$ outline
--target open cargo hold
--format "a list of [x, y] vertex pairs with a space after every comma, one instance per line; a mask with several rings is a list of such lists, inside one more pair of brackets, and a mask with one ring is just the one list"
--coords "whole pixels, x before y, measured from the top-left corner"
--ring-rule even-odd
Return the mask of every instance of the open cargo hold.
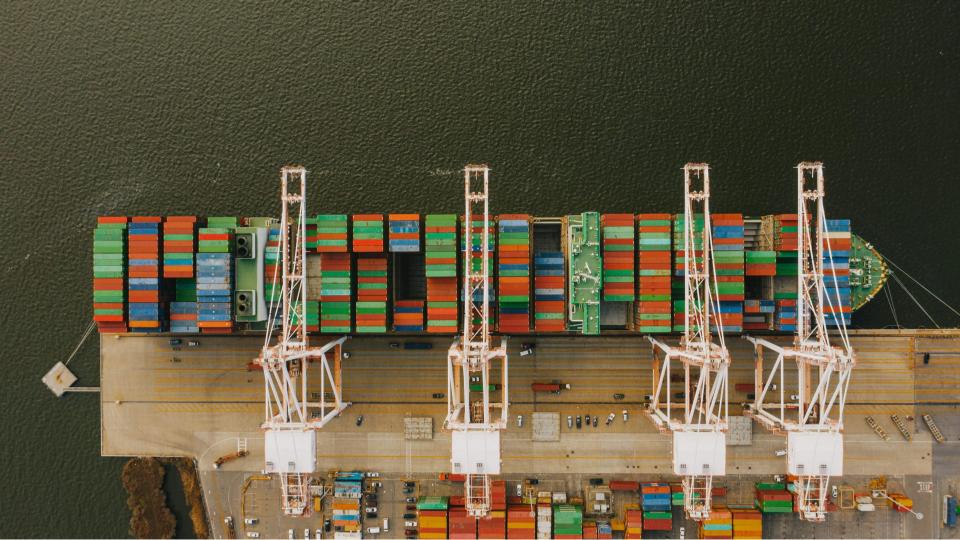
[[322, 253], [320, 261], [320, 278], [321, 282], [320, 309], [320, 333], [349, 333], [351, 328], [352, 272], [351, 255], [347, 253]]
[[671, 231], [672, 223], [670, 214], [641, 214], [637, 216], [638, 236], [637, 260], [638, 274], [638, 293], [636, 305], [635, 322], [636, 329], [643, 333], [669, 333], [671, 329], [671, 263], [672, 259], [671, 246]]
[[531, 261], [530, 240], [530, 216], [521, 214], [503, 214], [498, 217], [498, 269], [499, 310], [498, 331], [504, 333], [528, 333], [530, 329], [530, 265]]
[[357, 269], [357, 289], [355, 309], [356, 329], [357, 333], [385, 333], [387, 329], [388, 278], [387, 273], [388, 262], [385, 256], [361, 256], [356, 259]]
[[352, 244], [352, 251], [356, 253], [382, 253], [384, 250], [384, 226], [382, 214], [354, 214], [353, 219]]
[[427, 332], [432, 333], [456, 333], [458, 326], [458, 282], [456, 241], [457, 243], [457, 216], [449, 213], [444, 215], [427, 215], [425, 219], [427, 295]]
[[[461, 217], [461, 229], [460, 246], [461, 252], [467, 251], [467, 262], [471, 272], [478, 272], [482, 271], [484, 258], [483, 247], [483, 221], [475, 217], [468, 233], [466, 225]], [[496, 298], [494, 282], [494, 264], [496, 241], [496, 227], [491, 221], [488, 225], [487, 250], [487, 286], [489, 323], [491, 330], [496, 320], [495, 314], [496, 310]], [[479, 307], [483, 301], [483, 288], [479, 288], [472, 294], [472, 302]], [[462, 301], [466, 303], [471, 301], [469, 291], [464, 290]], [[471, 323], [478, 326], [481, 322], [475, 314]]]
[[389, 214], [389, 252], [418, 252], [421, 250], [420, 245], [420, 218], [419, 214]]
[[127, 216], [100, 216], [94, 231], [93, 250], [93, 299], [94, 319], [100, 333], [118, 333], [127, 331], [126, 314], [126, 274], [128, 266], [125, 261], [127, 240]]
[[603, 232], [603, 300], [608, 301], [633, 302], [635, 298], [635, 272], [634, 263], [635, 239], [634, 218], [633, 214], [603, 214], [601, 219]]
[[163, 322], [166, 318], [161, 312], [165, 307], [162, 301], [160, 287], [160, 229], [161, 217], [138, 216], [131, 219], [127, 229], [128, 277], [127, 281], [128, 313], [128, 325], [131, 332], [158, 332], [163, 330]]

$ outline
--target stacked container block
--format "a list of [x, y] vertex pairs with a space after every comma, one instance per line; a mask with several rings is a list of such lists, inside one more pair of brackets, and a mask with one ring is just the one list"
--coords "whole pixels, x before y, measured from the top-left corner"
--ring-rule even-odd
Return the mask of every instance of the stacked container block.
[[448, 514], [449, 502], [447, 497], [421, 497], [418, 501], [417, 505], [418, 517], [418, 537], [421, 539], [443, 539], [447, 538], [448, 528]]
[[348, 215], [336, 214], [338, 215], [320, 215], [316, 216], [316, 251], [322, 253], [344, 253], [348, 251]]
[[93, 273], [94, 319], [100, 333], [117, 333], [126, 331], [125, 278], [126, 274], [125, 253], [126, 255], [127, 218], [120, 216], [103, 216], [98, 218], [98, 224], [94, 232], [93, 255]]
[[825, 225], [825, 244], [823, 248], [823, 268], [825, 289], [824, 310], [826, 326], [838, 327], [842, 322], [844, 326], [849, 326], [851, 322], [850, 258], [852, 244], [850, 220], [844, 219], [827, 219]]
[[162, 307], [160, 295], [160, 217], [133, 217], [128, 226], [128, 238], [127, 242], [128, 254], [128, 325], [132, 332], [157, 332], [162, 330]]
[[281, 261], [280, 256], [280, 230], [279, 225], [273, 225], [268, 230], [267, 241], [264, 252], [264, 297], [268, 313], [276, 313], [280, 308], [282, 289], [280, 282], [282, 278], [282, 270], [280, 266]]
[[[465, 223], [461, 220], [461, 240], [460, 245], [461, 251], [468, 251], [470, 270], [474, 272], [480, 272], [483, 265], [483, 248], [482, 244], [483, 234], [483, 220], [474, 218], [469, 234]], [[496, 237], [496, 226], [490, 222], [488, 229], [487, 264], [487, 273], [489, 312], [491, 329], [495, 321], [496, 296], [494, 282], [494, 268]], [[478, 306], [482, 304], [483, 299], [482, 290], [477, 290], [473, 295], [472, 302]], [[467, 298], [468, 292], [463, 290], [463, 301], [468, 303], [471, 299]], [[474, 317], [472, 323], [476, 325], [481, 324], [479, 318]]]
[[[744, 274], [745, 270], [744, 241], [744, 222], [741, 214], [713, 214], [711, 218], [711, 231], [714, 255], [713, 267], [716, 271], [717, 289], [717, 297], [719, 304], [720, 319], [723, 333], [740, 333], [743, 329], [743, 305], [745, 290]], [[716, 320], [712, 325], [715, 332], [717, 329]]]
[[763, 513], [791, 513], [793, 510], [793, 495], [788, 491], [783, 483], [770, 483], [760, 482], [755, 485], [755, 507]]
[[356, 323], [356, 332], [361, 333], [385, 333], [387, 329], [387, 299], [388, 295], [387, 282], [387, 258], [383, 256], [357, 257], [357, 299], [355, 311]]
[[506, 510], [491, 510], [486, 517], [477, 519], [477, 538], [482, 539], [501, 539], [506, 538]]
[[632, 302], [635, 298], [635, 289], [634, 278], [635, 274], [634, 263], [635, 240], [634, 219], [633, 214], [604, 214], [602, 218], [603, 240], [603, 300], [608, 301]]
[[536, 538], [536, 515], [529, 505], [510, 505], [507, 511], [507, 539], [516, 539], [531, 540]]
[[309, 252], [314, 252], [317, 250], [319, 237], [318, 226], [318, 221], [316, 217], [308, 217], [305, 224], [306, 242], [306, 250]]
[[320, 333], [349, 333], [351, 329], [351, 255], [347, 253], [326, 253], [321, 253], [320, 270], [321, 287], [320, 306]]
[[363, 473], [359, 472], [337, 472], [334, 483], [334, 494], [332, 516], [332, 525], [347, 533], [359, 533], [361, 529], [361, 508]]
[[669, 333], [671, 329], [671, 315], [672, 311], [671, 300], [671, 214], [639, 214], [637, 218], [639, 245], [637, 252], [639, 283], [635, 317], [639, 331], [643, 333]]
[[[783, 214], [774, 216], [774, 248], [776, 252], [776, 276], [796, 276], [798, 263], [798, 214]], [[775, 327], [777, 331], [796, 332], [797, 306], [797, 291], [775, 291]]]
[[671, 487], [665, 483], [643, 483], [640, 488], [643, 513], [643, 527], [647, 530], [672, 530], [672, 502]]
[[769, 330], [769, 326], [767, 323], [767, 315], [772, 315], [775, 311], [775, 300], [746, 299], [744, 303], [744, 323], [743, 327], [745, 331], [756, 330]]
[[[320, 330], [320, 317], [319, 306], [320, 302], [308, 300], [306, 303], [306, 326], [308, 332], [316, 332]], [[290, 317], [291, 324], [297, 324], [298, 322], [300, 310], [300, 306], [298, 302], [292, 302]]]
[[498, 259], [499, 320], [498, 329], [500, 333], [529, 333], [530, 327], [530, 220], [529, 215], [506, 214], [499, 216], [498, 225], [499, 242]]
[[426, 266], [427, 288], [427, 332], [432, 333], [456, 333], [458, 326], [458, 297], [456, 237], [457, 215], [426, 215]]
[[[674, 275], [679, 278], [683, 278], [685, 274], [685, 218], [683, 214], [674, 215], [673, 242], [675, 251], [674, 264]], [[674, 298], [674, 305], [673, 332], [682, 332], [684, 327], [685, 311], [685, 305], [683, 289], [684, 285], [683, 279], [675, 279], [672, 283], [672, 287], [675, 291]], [[693, 227], [693, 246], [695, 263], [701, 263], [702, 261], [704, 219], [702, 213], [694, 216]]]
[[389, 252], [420, 252], [420, 218], [419, 214], [389, 214]]
[[194, 278], [194, 271], [195, 234], [197, 218], [193, 216], [169, 216], [163, 224], [163, 278]]
[[777, 272], [776, 263], [776, 251], [752, 251], [745, 251], [745, 276], [775, 276]]
[[762, 539], [762, 514], [758, 511], [753, 509], [735, 508], [731, 508], [733, 531], [733, 539], [743, 539], [758, 540]]
[[421, 300], [398, 300], [394, 302], [394, 316], [393, 318], [394, 330], [398, 332], [422, 332], [424, 328], [424, 302]]
[[199, 229], [198, 252], [196, 262], [198, 313], [198, 326], [202, 333], [230, 333], [232, 329], [232, 262], [231, 251], [232, 231], [231, 226], [235, 227], [235, 220], [232, 225], [227, 219], [208, 218], [208, 227]]
[[558, 539], [565, 539], [582, 538], [583, 534], [583, 527], [582, 510], [580, 506], [565, 504], [556, 504], [553, 509], [553, 538]]
[[357, 214], [353, 216], [353, 252], [360, 253], [380, 253], [384, 252], [384, 230], [383, 215], [379, 214]]
[[534, 260], [535, 282], [534, 286], [535, 314], [535, 331], [540, 332], [561, 332], [565, 330], [565, 316], [564, 293], [565, 289], [564, 276], [564, 257], [562, 252], [535, 252]]
[[537, 538], [548, 539], [552, 537], [552, 508], [550, 498], [546, 497], [545, 499], [539, 498], [536, 508], [537, 518]]
[[642, 511], [634, 505], [629, 505], [625, 508], [624, 525], [625, 529], [624, 534], [624, 538], [629, 539], [638, 539], [642, 538], [643, 524]]
[[733, 524], [731, 511], [725, 507], [715, 506], [711, 510], [709, 518], [699, 522], [699, 538], [726, 539], [733, 539]]
[[174, 301], [170, 303], [170, 332], [175, 333], [199, 333], [197, 291], [196, 279], [176, 279], [175, 284], [175, 296]]
[[449, 510], [448, 519], [449, 537], [451, 540], [462, 539], [477, 539], [477, 519], [467, 513], [466, 509], [462, 507], [451, 507]]

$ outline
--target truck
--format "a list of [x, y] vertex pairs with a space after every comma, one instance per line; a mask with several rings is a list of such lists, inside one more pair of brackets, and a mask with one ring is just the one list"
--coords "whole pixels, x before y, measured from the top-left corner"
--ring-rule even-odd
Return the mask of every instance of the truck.
[[571, 390], [571, 384], [555, 383], [533, 383], [531, 386], [533, 392], [546, 392], [558, 394], [563, 390]]
[[[483, 387], [482, 383], [475, 383], [470, 385], [470, 392], [483, 392]], [[500, 390], [502, 386], [501, 384], [488, 384], [488, 391], [492, 392]]]
[[215, 469], [219, 469], [222, 465], [230, 461], [244, 457], [248, 455], [248, 451], [241, 451], [235, 452], [222, 456], [218, 457], [215, 461], [213, 465]]
[[951, 495], [944, 496], [943, 511], [943, 522], [946, 527], [956, 527], [957, 523], [957, 499]]

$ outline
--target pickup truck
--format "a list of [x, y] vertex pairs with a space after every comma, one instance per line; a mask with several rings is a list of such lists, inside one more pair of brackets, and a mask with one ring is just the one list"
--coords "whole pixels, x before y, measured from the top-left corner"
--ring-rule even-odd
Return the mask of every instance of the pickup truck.
[[564, 389], [568, 390], [572, 388], [570, 384], [553, 383], [533, 383], [531, 386], [533, 392], [548, 392], [558, 394]]

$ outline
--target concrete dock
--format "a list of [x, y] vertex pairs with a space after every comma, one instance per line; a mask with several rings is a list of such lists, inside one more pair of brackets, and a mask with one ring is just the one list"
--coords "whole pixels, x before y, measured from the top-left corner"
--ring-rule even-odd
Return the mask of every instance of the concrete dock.
[[[246, 368], [264, 344], [261, 336], [201, 336], [199, 346], [172, 348], [167, 336], [107, 335], [101, 337], [101, 442], [104, 456], [188, 456], [198, 460], [215, 530], [223, 515], [239, 515], [239, 487], [249, 475], [263, 468], [263, 437], [258, 427], [264, 416], [262, 372]], [[503, 478], [539, 475], [560, 479], [596, 476], [643, 477], [669, 475], [671, 467], [671, 437], [659, 433], [642, 413], [646, 395], [652, 393], [651, 347], [639, 337], [537, 337], [510, 339], [510, 425], [503, 435]], [[845, 417], [845, 472], [848, 477], [862, 479], [882, 474], [904, 483], [902, 490], [913, 496], [928, 518], [904, 528], [905, 537], [940, 537], [939, 523], [939, 492], [957, 487], [960, 421], [960, 331], [878, 331], [851, 331], [858, 362], [852, 378]], [[320, 470], [351, 469], [381, 472], [387, 478], [436, 478], [435, 472], [449, 470], [450, 436], [441, 429], [447, 401], [431, 397], [446, 390], [446, 354], [450, 336], [417, 338], [365, 337], [348, 340], [344, 347], [351, 357], [343, 362], [344, 398], [353, 404], [319, 434], [317, 463]], [[728, 446], [728, 478], [782, 474], [786, 458], [775, 456], [786, 440], [755, 425], [751, 446]], [[753, 382], [753, 348], [747, 341], [730, 337], [727, 341], [733, 360], [730, 376], [731, 414], [738, 414], [747, 394], [733, 391], [734, 384]], [[902, 417], [932, 414], [949, 441], [936, 444], [921, 421], [907, 422], [913, 441], [905, 441], [890, 421], [891, 413]], [[532, 442], [532, 412], [557, 412], [560, 417], [560, 439], [552, 442]], [[433, 417], [435, 433], [431, 440], [404, 440], [403, 418]], [[611, 426], [567, 428], [566, 416], [599, 415], [602, 419], [612, 412], [618, 416]], [[244, 439], [250, 455], [213, 472], [213, 460], [237, 449], [238, 439]], [[568, 382], [572, 388], [557, 395], [531, 392], [531, 382]], [[393, 349], [389, 344], [406, 340], [433, 342], [432, 351]], [[883, 442], [865, 422], [872, 415], [891, 436]], [[536, 342], [536, 355], [520, 357], [520, 342]], [[916, 493], [925, 478], [936, 483], [931, 495]], [[255, 482], [253, 494], [271, 482]], [[358, 414], [366, 418], [361, 427], [354, 424]], [[517, 427], [516, 416], [524, 416], [523, 427]], [[624, 422], [620, 411], [626, 409], [629, 420]], [[293, 519], [291, 527], [306, 528]]]

